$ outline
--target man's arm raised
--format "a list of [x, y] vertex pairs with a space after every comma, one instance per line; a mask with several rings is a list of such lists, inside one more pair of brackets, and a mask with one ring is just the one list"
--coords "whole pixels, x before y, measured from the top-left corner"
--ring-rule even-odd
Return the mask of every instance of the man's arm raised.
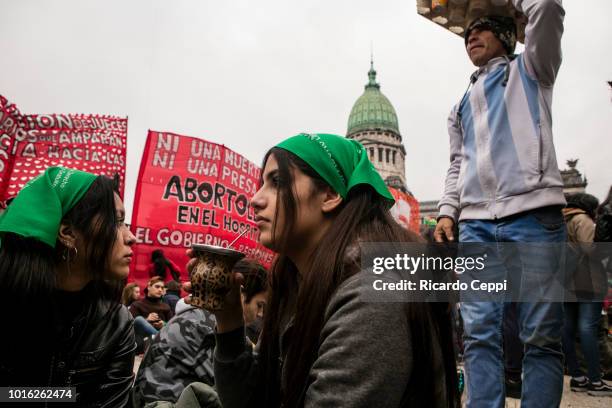
[[527, 17], [527, 25], [525, 29], [525, 46], [524, 59], [527, 72], [543, 86], [553, 86], [562, 60], [561, 39], [564, 30], [563, 23], [565, 13], [561, 0], [512, 0], [515, 8]]

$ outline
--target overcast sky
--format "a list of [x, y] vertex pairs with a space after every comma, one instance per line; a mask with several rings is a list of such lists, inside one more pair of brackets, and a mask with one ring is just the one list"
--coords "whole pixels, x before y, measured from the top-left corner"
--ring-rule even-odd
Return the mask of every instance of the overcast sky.
[[[447, 114], [463, 93], [474, 68], [467, 60], [462, 39], [417, 15], [414, 0], [171, 0], [0, 0], [0, 93], [16, 104], [23, 113], [93, 113], [129, 116], [126, 206], [129, 218], [133, 203], [133, 193], [148, 128], [199, 137], [224, 144], [259, 164], [266, 150], [282, 139], [303, 131], [345, 134], [349, 113], [367, 81], [371, 43], [381, 89], [395, 107], [406, 150], [407, 185], [419, 200], [439, 199], [448, 162]], [[612, 183], [612, 102], [607, 80], [612, 80], [611, 26], [612, 0], [565, 0], [566, 16], [563, 43], [564, 59], [555, 90], [553, 111], [555, 144], [561, 168], [569, 158], [579, 158], [578, 169], [588, 177], [587, 191], [602, 199]]]

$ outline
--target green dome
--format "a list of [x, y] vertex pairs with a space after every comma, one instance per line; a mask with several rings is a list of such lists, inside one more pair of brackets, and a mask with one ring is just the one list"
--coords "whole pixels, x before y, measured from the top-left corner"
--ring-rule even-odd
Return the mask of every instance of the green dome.
[[373, 63], [371, 63], [371, 67], [368, 73], [369, 81], [365, 87], [365, 91], [356, 101], [351, 111], [348, 122], [347, 135], [366, 130], [380, 129], [394, 132], [399, 135], [399, 129], [397, 115], [390, 101], [380, 91], [380, 86], [376, 81], [376, 72], [373, 67]]

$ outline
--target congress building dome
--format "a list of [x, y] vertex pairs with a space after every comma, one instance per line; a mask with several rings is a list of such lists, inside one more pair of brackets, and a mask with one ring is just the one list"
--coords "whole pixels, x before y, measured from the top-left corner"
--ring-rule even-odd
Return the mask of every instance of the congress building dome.
[[405, 176], [405, 150], [399, 130], [397, 114], [389, 99], [380, 91], [380, 85], [376, 81], [376, 72], [373, 65], [373, 60], [371, 60], [370, 69], [368, 73], [368, 82], [362, 95], [357, 99], [352, 108], [349, 116], [346, 137], [360, 142], [367, 149], [370, 159], [385, 181], [390, 186], [407, 192]]

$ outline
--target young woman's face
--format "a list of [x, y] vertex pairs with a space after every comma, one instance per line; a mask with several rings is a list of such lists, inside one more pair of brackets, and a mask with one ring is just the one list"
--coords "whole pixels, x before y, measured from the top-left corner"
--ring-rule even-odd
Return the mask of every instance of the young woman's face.
[[[279, 209], [277, 206], [277, 198], [280, 193], [279, 187], [278, 162], [272, 153], [268, 158], [263, 172], [262, 185], [251, 201], [255, 214], [255, 221], [260, 231], [259, 242], [268, 248], [278, 251], [280, 246], [278, 241], [286, 223], [286, 217], [283, 205], [286, 201], [281, 197]], [[296, 218], [293, 229], [289, 234], [288, 241], [284, 243], [286, 247], [298, 249], [310, 245], [323, 221], [324, 215], [321, 206], [324, 193], [317, 193], [311, 178], [298, 169], [292, 167], [293, 183], [292, 188], [296, 203]]]
[[133, 300], [139, 300], [140, 298], [140, 288], [137, 286], [135, 286], [132, 295]]
[[117, 229], [115, 242], [111, 252], [110, 267], [110, 279], [123, 279], [127, 277], [129, 272], [129, 267], [132, 260], [133, 253], [131, 247], [135, 242], [135, 237], [131, 232], [125, 223], [125, 211], [123, 203], [118, 194], [114, 193], [117, 222]]

